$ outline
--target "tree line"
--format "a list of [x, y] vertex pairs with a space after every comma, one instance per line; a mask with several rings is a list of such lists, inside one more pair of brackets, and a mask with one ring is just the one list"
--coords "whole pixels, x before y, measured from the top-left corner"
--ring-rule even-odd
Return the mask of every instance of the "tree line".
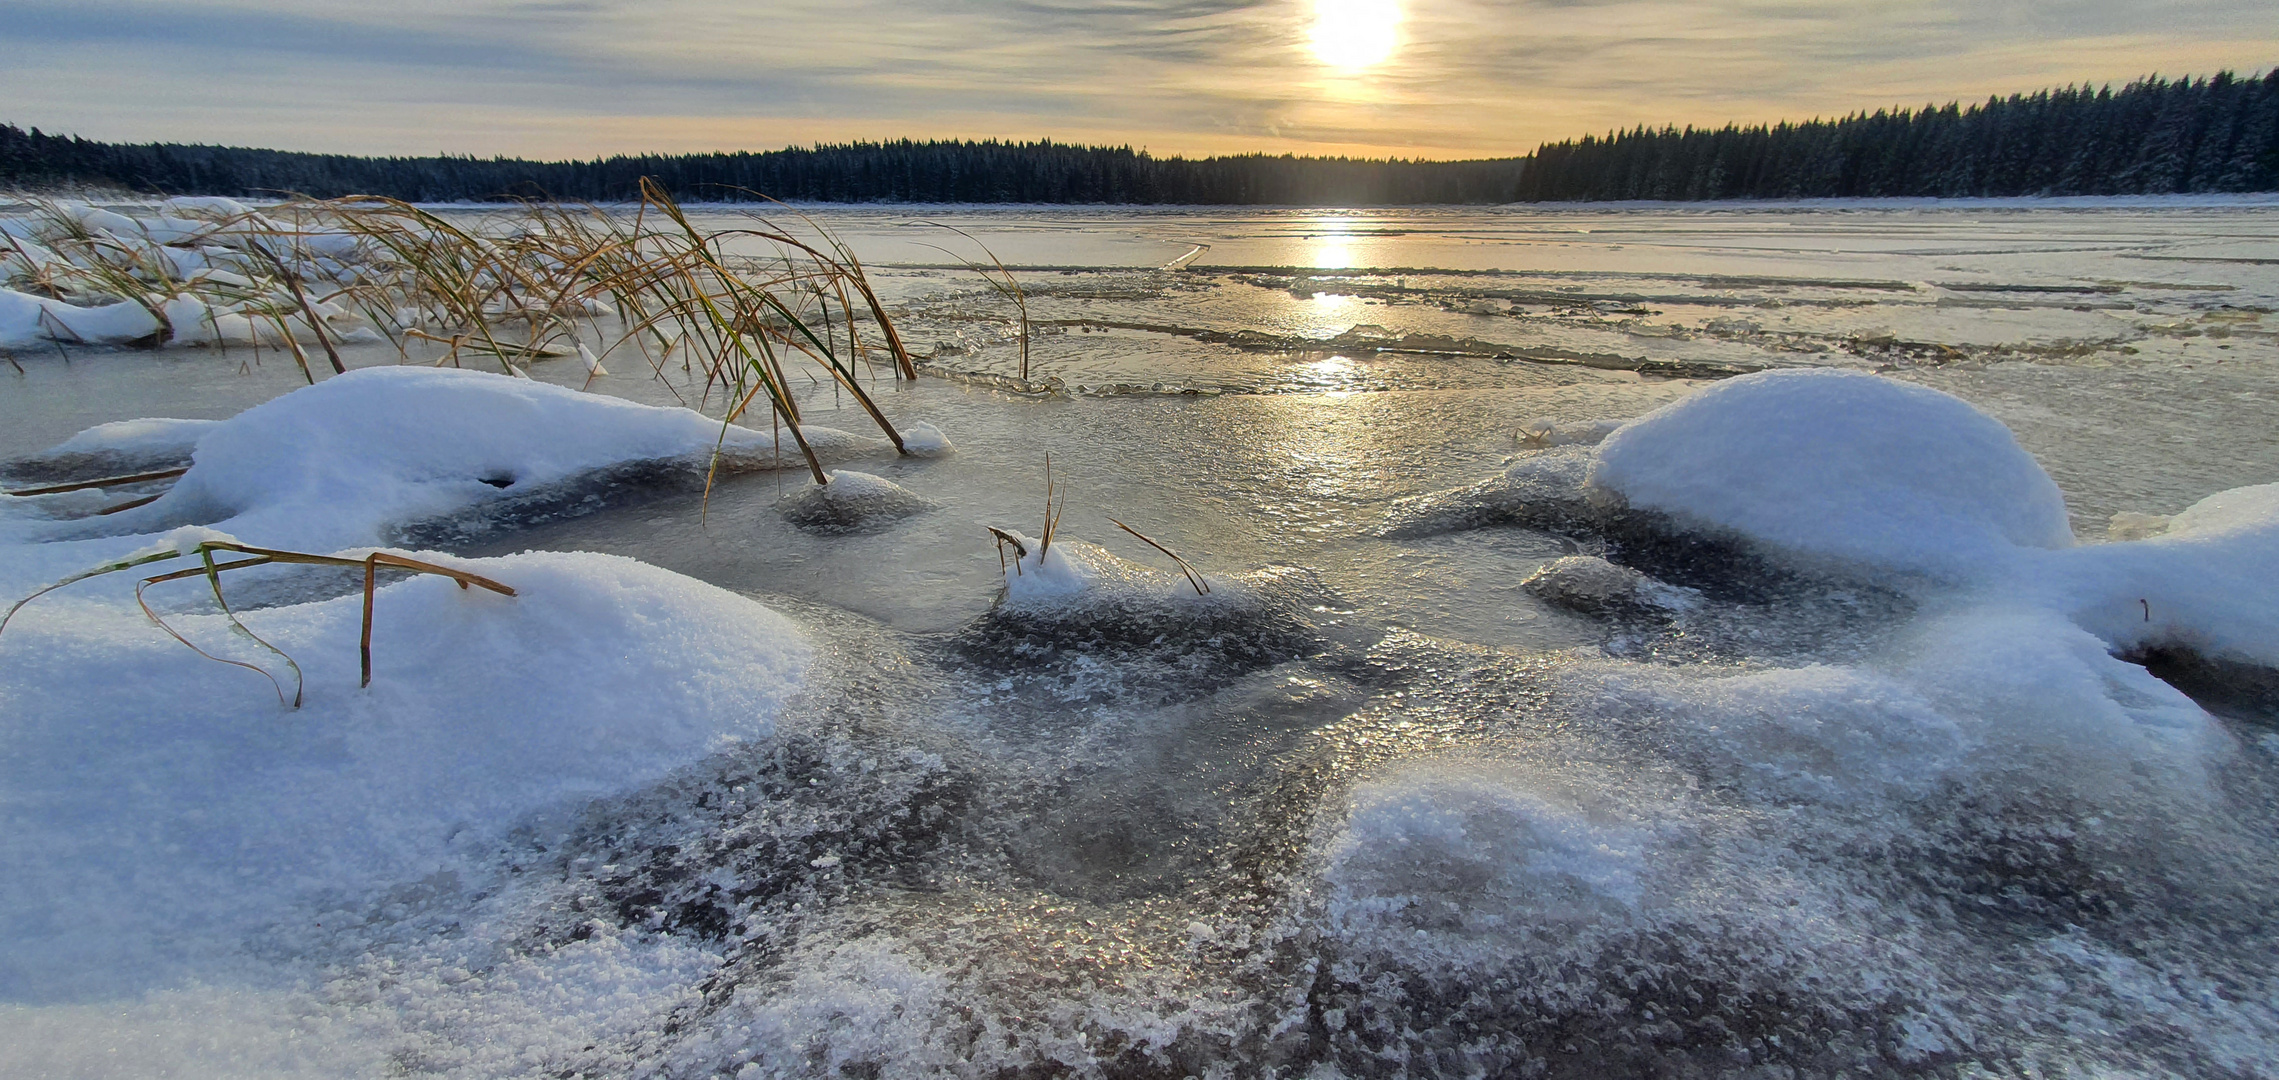
[[760, 152], [620, 156], [597, 160], [552, 162], [472, 157], [365, 157], [198, 145], [105, 143], [0, 125], [0, 184], [31, 189], [87, 184], [177, 194], [262, 195], [289, 192], [321, 197], [376, 193], [419, 203], [544, 198], [605, 202], [637, 199], [640, 179], [650, 176], [680, 200], [864, 202], [1183, 204], [1295, 204], [1495, 203], [1513, 201], [1520, 169], [1512, 160], [1443, 162], [1253, 155], [1192, 159], [1153, 156], [1129, 147], [1085, 147], [1049, 142], [953, 141], [854, 143]]
[[2140, 79], [2118, 90], [2081, 86], [1988, 100], [1982, 104], [1885, 111], [1773, 126], [1636, 130], [1542, 145], [1529, 160], [1517, 189], [1520, 201], [1766, 199], [1833, 197], [1982, 197], [2257, 192], [2279, 190], [2279, 68], [2260, 78], [2240, 78], [2227, 71], [2210, 78]]
[[2121, 88], [2074, 86], [1972, 104], [1857, 113], [1839, 119], [1723, 128], [1647, 128], [1545, 144], [1528, 157], [1453, 162], [1247, 155], [1195, 159], [1051, 142], [952, 141], [853, 143], [761, 152], [620, 156], [584, 162], [458, 157], [369, 157], [171, 143], [109, 144], [0, 124], [0, 186], [34, 190], [90, 185], [154, 193], [246, 196], [379, 194], [419, 202], [546, 198], [607, 202], [635, 198], [641, 177], [653, 177], [682, 200], [867, 202], [1351, 205], [1501, 203], [1527, 201], [2151, 194], [2279, 190], [2279, 68], [2264, 76], [2136, 80]]

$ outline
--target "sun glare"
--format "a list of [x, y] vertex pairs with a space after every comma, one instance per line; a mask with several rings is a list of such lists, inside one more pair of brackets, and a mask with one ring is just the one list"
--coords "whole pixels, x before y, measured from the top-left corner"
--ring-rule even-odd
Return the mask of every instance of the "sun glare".
[[1396, 47], [1401, 14], [1398, 0], [1314, 0], [1315, 18], [1310, 37], [1312, 49], [1322, 63], [1345, 71], [1355, 71], [1373, 66], [1387, 59]]

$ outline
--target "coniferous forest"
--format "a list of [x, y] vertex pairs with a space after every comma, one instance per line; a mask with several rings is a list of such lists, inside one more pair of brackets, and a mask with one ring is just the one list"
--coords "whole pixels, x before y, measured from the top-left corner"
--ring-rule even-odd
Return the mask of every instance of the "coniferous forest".
[[2279, 68], [2261, 77], [2145, 78], [2120, 88], [2079, 86], [1990, 100], [1774, 125], [1640, 129], [1542, 145], [1528, 157], [1445, 162], [1250, 155], [1194, 159], [1065, 144], [955, 141], [860, 143], [761, 152], [624, 156], [591, 161], [546, 162], [465, 157], [368, 157], [180, 144], [112, 144], [0, 125], [0, 186], [34, 190], [85, 186], [171, 194], [267, 195], [290, 192], [322, 197], [360, 193], [431, 202], [543, 197], [595, 201], [632, 199], [641, 176], [655, 177], [683, 201], [737, 201], [765, 196], [792, 201], [1161, 204], [1473, 204], [1530, 201], [2115, 195], [2279, 191]]

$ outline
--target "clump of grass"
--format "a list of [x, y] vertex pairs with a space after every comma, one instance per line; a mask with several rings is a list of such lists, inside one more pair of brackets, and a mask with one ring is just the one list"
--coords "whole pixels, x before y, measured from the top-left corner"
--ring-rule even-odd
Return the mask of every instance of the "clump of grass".
[[[1045, 459], [1046, 483], [1044, 517], [1038, 544], [1037, 561], [1041, 567], [1055, 537], [1065, 506], [1065, 492], [1059, 491], [1052, 475], [1050, 454]], [[1172, 559], [1198, 596], [1211, 593], [1210, 586], [1201, 573], [1176, 552], [1111, 515], [1108, 520], [1120, 529]], [[984, 526], [996, 542], [1002, 571], [1008, 567], [1004, 548], [1011, 547], [1016, 555], [1010, 565], [1017, 577], [1022, 573], [1020, 564], [1030, 553], [1019, 535], [991, 526]]]
[[[761, 408], [793, 438], [818, 485], [829, 479], [805, 437], [789, 361], [807, 361], [856, 402], [903, 454], [904, 441], [862, 383], [873, 352], [885, 352], [894, 378], [916, 378], [916, 368], [853, 250], [811, 219], [791, 228], [752, 214], [736, 229], [700, 229], [656, 183], [644, 179], [639, 203], [629, 214], [573, 204], [535, 202], [479, 218], [448, 217], [398, 200], [366, 196], [327, 200], [297, 198], [263, 211], [209, 216], [186, 238], [127, 237], [85, 224], [84, 211], [56, 202], [34, 204], [39, 245], [5, 234], [9, 286], [70, 303], [130, 300], [147, 310], [160, 327], [148, 344], [163, 344], [174, 334], [167, 305], [180, 298], [200, 300], [223, 343], [220, 318], [258, 347], [264, 335], [247, 329], [265, 321], [311, 383], [316, 378], [300, 338], [319, 345], [335, 374], [346, 370], [332, 320], [354, 320], [386, 337], [408, 361], [414, 344], [444, 346], [443, 364], [474, 356], [510, 375], [557, 355], [588, 357], [589, 384], [616, 350], [629, 347], [648, 357], [657, 376], [677, 351], [684, 371], [703, 384], [695, 408], [719, 399], [723, 430]], [[206, 269], [178, 275], [175, 256]], [[865, 344], [874, 329], [883, 348]]]
[[[1041, 567], [1054, 539], [1065, 503], [1065, 493], [1058, 491], [1052, 475], [1051, 459], [1049, 453], [1045, 457], [1045, 497], [1044, 514], [1038, 541], [1037, 561]], [[1023, 573], [1020, 564], [1030, 555], [1027, 547], [1018, 536], [992, 526], [984, 526], [996, 541], [1001, 563], [1001, 571], [1006, 568], [1004, 550], [1008, 545], [1016, 552], [1011, 567], [1017, 576]]]
[[[136, 602], [148, 619], [171, 637], [206, 659], [256, 672], [269, 679], [281, 703], [287, 702], [281, 683], [269, 671], [257, 665], [214, 655], [197, 645], [165, 621], [148, 603], [145, 590], [157, 584], [197, 577], [204, 577], [233, 634], [278, 657], [291, 672], [296, 686], [289, 703], [293, 709], [303, 705], [304, 679], [300, 667], [289, 655], [248, 629], [228, 605], [220, 584], [222, 572], [272, 564], [290, 564], [361, 568], [364, 574], [361, 646], [362, 686], [369, 687], [372, 675], [371, 639], [378, 568], [383, 567], [451, 578], [464, 590], [474, 585], [507, 596], [516, 596], [514, 588], [482, 576], [420, 560], [374, 551], [361, 559], [255, 547], [219, 540], [202, 542], [189, 549], [166, 549], [108, 563], [58, 581], [13, 604], [0, 618], [0, 633], [21, 609], [39, 597], [78, 582], [178, 558], [197, 558], [199, 566], [144, 578], [135, 585]], [[247, 557], [225, 562], [216, 560], [217, 552]]]

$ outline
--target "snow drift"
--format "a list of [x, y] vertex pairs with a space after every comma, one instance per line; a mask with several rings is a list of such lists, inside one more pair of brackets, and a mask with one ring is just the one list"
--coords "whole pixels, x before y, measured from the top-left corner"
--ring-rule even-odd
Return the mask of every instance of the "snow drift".
[[[132, 608], [65, 603], [28, 608], [0, 642], [0, 790], [7, 791], [0, 869], [0, 1000], [48, 1001], [148, 987], [238, 947], [238, 939], [294, 902], [426, 877], [495, 841], [509, 824], [656, 778], [731, 741], [767, 737], [813, 655], [807, 636], [781, 616], [743, 597], [621, 557], [579, 553], [531, 553], [461, 564], [519, 590], [509, 599], [428, 576], [385, 587], [375, 605], [373, 685], [358, 690], [359, 596], [247, 613], [246, 623], [293, 655], [307, 673], [308, 705], [283, 711], [258, 676], [201, 658], [154, 629]], [[172, 619], [193, 642], [224, 649], [230, 638], [218, 615]]]
[[[354, 370], [253, 407], [198, 434], [190, 470], [160, 501], [113, 518], [118, 528], [140, 531], [180, 523], [214, 524], [254, 544], [317, 551], [381, 542], [391, 526], [442, 515], [571, 480], [604, 467], [647, 461], [669, 462], [699, 472], [715, 462], [729, 471], [797, 464], [801, 459], [769, 433], [726, 425], [690, 410], [640, 405], [623, 399], [482, 372], [419, 367], [381, 367]], [[802, 429], [819, 453], [841, 454], [886, 444], [833, 429], [811, 426]]]

